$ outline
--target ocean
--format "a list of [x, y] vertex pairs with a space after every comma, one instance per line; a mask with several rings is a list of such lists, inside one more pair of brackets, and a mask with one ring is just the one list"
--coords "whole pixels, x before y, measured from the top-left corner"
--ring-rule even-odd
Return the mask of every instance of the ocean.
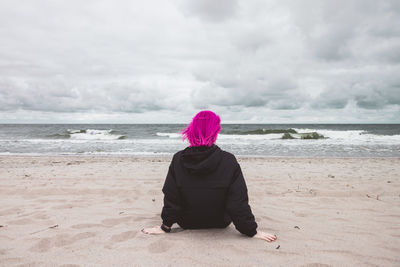
[[[292, 157], [400, 157], [400, 124], [223, 124], [216, 143], [222, 149], [241, 156]], [[0, 124], [0, 155], [138, 155], [142, 156], [163, 155], [171, 155], [188, 146], [188, 141], [183, 142], [179, 132], [187, 124]]]

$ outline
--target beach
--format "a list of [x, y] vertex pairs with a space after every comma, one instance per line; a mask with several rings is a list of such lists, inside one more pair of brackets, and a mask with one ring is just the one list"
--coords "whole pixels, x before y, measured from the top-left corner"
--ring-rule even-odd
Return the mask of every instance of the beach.
[[154, 236], [141, 233], [142, 228], [161, 224], [160, 214], [163, 203], [162, 187], [172, 156], [56, 156], [2, 155], [0, 161], [0, 266], [220, 266], [400, 266], [400, 157], [373, 158], [238, 157], [248, 187], [249, 201], [260, 230], [276, 234], [279, 239], [271, 243], [241, 235], [232, 224], [226, 229], [182, 230], [175, 223], [173, 233]]

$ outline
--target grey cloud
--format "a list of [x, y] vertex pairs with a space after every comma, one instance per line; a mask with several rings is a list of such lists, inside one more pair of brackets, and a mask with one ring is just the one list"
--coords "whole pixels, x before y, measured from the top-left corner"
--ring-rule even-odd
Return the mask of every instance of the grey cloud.
[[[261, 113], [286, 119], [316, 120], [315, 109], [320, 116], [334, 120], [332, 109], [341, 116], [349, 112], [349, 120], [370, 120], [374, 111], [379, 110], [381, 117], [393, 118], [400, 105], [399, 79], [400, 75], [400, 6], [397, 1], [351, 0], [338, 0], [272, 1], [268, 0], [244, 1], [177, 0], [173, 1], [122, 1], [117, 5], [110, 1], [60, 1], [56, 3], [39, 0], [34, 2], [28, 1], [18, 4], [13, 1], [2, 1], [0, 5], [0, 115], [17, 111], [36, 112], [69, 113], [90, 114], [122, 113], [129, 117], [138, 114], [157, 120], [157, 112], [190, 117], [195, 110], [208, 107], [226, 113], [227, 117], [259, 122]], [[295, 115], [297, 110], [301, 110], [301, 116]]]
[[376, 61], [381, 61], [395, 64], [399, 64], [400, 62], [400, 36], [397, 42], [398, 43], [392, 42], [391, 43], [378, 47], [374, 52], [374, 57]]
[[[254, 107], [268, 106], [272, 109], [299, 109], [303, 104], [305, 99], [303, 94], [299, 92], [295, 81], [289, 77], [279, 72], [266, 74], [265, 77], [254, 77], [250, 75], [246, 77], [241, 77], [237, 72], [226, 69], [216, 74], [209, 73], [209, 75], [203, 74], [197, 76], [205, 85], [193, 91], [191, 97], [194, 106], [198, 108], [208, 107], [209, 105], [220, 106], [231, 106]], [[207, 81], [206, 77], [210, 78]]]
[[237, 13], [238, 4], [237, 0], [220, 0], [216, 1], [210, 0], [183, 0], [181, 3], [181, 7], [184, 14], [188, 16], [194, 16], [206, 21], [215, 22], [222, 22], [233, 17]]
[[343, 109], [351, 102], [355, 103], [358, 108], [366, 109], [381, 110], [387, 106], [400, 104], [400, 76], [395, 76], [399, 71], [398, 66], [391, 69], [374, 69], [373, 72], [369, 71], [360, 71], [356, 73], [350, 73], [335, 75], [330, 76], [332, 77], [325, 77], [330, 83], [325, 82], [326, 86], [322, 91], [311, 103], [311, 107], [318, 109]]
[[232, 43], [241, 50], [243, 51], [256, 52], [261, 49], [264, 48], [273, 43], [273, 41], [272, 37], [265, 32], [261, 30], [263, 29], [259, 29], [255, 28], [257, 29], [251, 29], [247, 30], [243, 33], [237, 34], [238, 35], [233, 34]]
[[378, 89], [379, 87], [368, 90], [362, 93], [361, 92], [355, 96], [355, 100], [358, 106], [362, 108], [369, 109], [380, 109], [388, 105], [400, 105], [400, 85], [387, 89], [383, 90], [382, 89]]
[[339, 81], [334, 81], [325, 88], [310, 104], [312, 108], [317, 109], [341, 109], [345, 108], [348, 102], [351, 97], [351, 92], [353, 89], [351, 86], [352, 83], [349, 81], [342, 81], [338, 78]]
[[384, 102], [382, 98], [380, 97], [379, 96], [377, 100], [375, 97], [377, 95], [371, 94], [373, 95], [362, 95], [356, 96], [355, 100], [356, 100], [358, 106], [362, 108], [369, 109], [379, 109], [383, 107], [384, 106]]
[[349, 52], [346, 45], [347, 44], [347, 40], [346, 34], [340, 32], [335, 35], [334, 33], [324, 34], [314, 39], [311, 48], [314, 54], [319, 58], [326, 60], [341, 60], [350, 56]]
[[[294, 20], [305, 36], [310, 53], [323, 60], [351, 60], [352, 56], [357, 58], [359, 48], [355, 50], [354, 46], [361, 37], [363, 43], [363, 50], [368, 50], [372, 42], [377, 41], [382, 43], [383, 40], [374, 40], [369, 38], [368, 34], [379, 36], [384, 38], [387, 43], [389, 37], [399, 35], [398, 29], [400, 14], [396, 1], [390, 1], [378, 2], [371, 0], [333, 1], [318, 1], [310, 0], [308, 1], [290, 3], [289, 8], [292, 13]], [[390, 40], [390, 42], [396, 42], [396, 40]]]
[[218, 106], [234, 106], [251, 107], [264, 106], [268, 101], [268, 97], [257, 94], [248, 89], [242, 88], [244, 89], [227, 88], [221, 87], [214, 84], [207, 84], [207, 85], [198, 89], [193, 91], [191, 95], [192, 102], [195, 108], [206, 108], [211, 105]]
[[399, 66], [389, 69], [383, 69], [369, 74], [364, 77], [353, 86], [353, 91], [354, 99], [359, 107], [367, 109], [382, 109], [386, 106], [391, 105], [400, 105], [400, 76], [397, 74], [400, 73], [400, 68]]
[[312, 104], [312, 107], [319, 109], [341, 109], [345, 108], [348, 102], [348, 99], [344, 98], [324, 99], [324, 97], [322, 97], [320, 98]]
[[156, 85], [147, 84], [134, 81], [130, 81], [105, 83], [100, 85], [96, 84], [78, 85], [62, 85], [62, 83], [55, 84], [51, 84], [35, 81], [2, 80], [0, 83], [0, 109], [5, 110], [11, 110], [22, 109], [38, 111], [67, 112], [77, 112], [90, 111], [140, 113], [148, 111], [168, 109], [173, 110], [179, 109], [182, 99], [171, 94]]
[[299, 102], [299, 100], [292, 97], [290, 99], [288, 96], [288, 98], [272, 102], [269, 106], [272, 110], [295, 110], [301, 108], [303, 104], [302, 102]]

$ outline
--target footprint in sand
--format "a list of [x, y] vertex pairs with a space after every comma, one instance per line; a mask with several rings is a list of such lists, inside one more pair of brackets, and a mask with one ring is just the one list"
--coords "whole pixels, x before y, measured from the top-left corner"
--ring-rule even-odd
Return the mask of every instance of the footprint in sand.
[[59, 210], [60, 209], [71, 209], [76, 207], [80, 207], [79, 205], [69, 204], [61, 204], [63, 205], [58, 205], [50, 207], [53, 209]]
[[32, 219], [26, 218], [24, 218], [22, 219], [10, 221], [7, 222], [7, 224], [11, 225], [15, 224], [16, 225], [23, 225], [30, 224], [34, 222]]
[[25, 267], [40, 266], [44, 266], [44, 262], [39, 262], [35, 261], [37, 262], [30, 262], [16, 265], [16, 266], [21, 267]]
[[18, 214], [24, 211], [21, 209], [15, 208], [17, 209], [13, 208], [7, 208], [9, 209], [1, 210], [0, 212], [0, 216], [4, 216]]
[[132, 216], [126, 216], [128, 217], [114, 218], [106, 219], [102, 220], [102, 223], [106, 226], [114, 226], [124, 222], [127, 222], [135, 218]]
[[309, 216], [305, 213], [300, 213], [296, 212], [293, 214], [297, 217], [306, 217]]
[[46, 220], [50, 218], [51, 217], [45, 214], [38, 214], [33, 217], [35, 219], [42, 220]]
[[134, 202], [130, 199], [125, 199], [119, 202], [121, 204], [130, 204]]
[[69, 245], [81, 240], [93, 237], [97, 234], [93, 232], [83, 232], [72, 236], [70, 235], [65, 234], [57, 235], [51, 238], [44, 238], [42, 239], [29, 249], [31, 250], [29, 251], [36, 252], [40, 252], [40, 253], [49, 251], [51, 248], [56, 247], [61, 247]]
[[[15, 257], [12, 257], [8, 258], [3, 258], [2, 260], [2, 264], [7, 264], [7, 265], [14, 264], [21, 263], [19, 262], [23, 261], [23, 258]], [[5, 265], [3, 265], [5, 266], [7, 266]]]
[[34, 252], [38, 252], [43, 253], [41, 252], [46, 252], [51, 249], [52, 245], [52, 241], [51, 238], [43, 238], [33, 246], [31, 247], [30, 251]]
[[97, 227], [104, 227], [104, 225], [100, 224], [92, 224], [88, 223], [86, 224], [78, 224], [71, 226], [71, 228], [78, 229], [92, 228]]
[[308, 264], [302, 265], [302, 267], [332, 267], [332, 265], [325, 264], [321, 263], [310, 263]]
[[[0, 240], [4, 239], [2, 240], [7, 240], [10, 241], [14, 239], [10, 237], [5, 235], [0, 235]], [[0, 251], [0, 256], [1, 254], [1, 249]]]
[[160, 191], [161, 190], [156, 190], [152, 189], [147, 191], [147, 195], [159, 195]]
[[261, 216], [261, 217], [269, 222], [279, 222], [277, 223], [281, 222], [281, 221], [271, 217], [265, 216]]
[[172, 244], [171, 243], [164, 240], [159, 240], [161, 241], [156, 241], [149, 244], [148, 249], [149, 252], [152, 253], [162, 253], [168, 251], [172, 246]]
[[12, 250], [10, 249], [0, 249], [0, 255], [6, 255], [9, 250]]
[[128, 231], [115, 235], [113, 235], [110, 240], [110, 241], [114, 243], [119, 242], [123, 242], [127, 240], [132, 239], [137, 235], [137, 232], [133, 231]]
[[72, 236], [66, 235], [58, 235], [56, 239], [54, 241], [54, 245], [57, 247], [61, 247], [69, 245], [74, 243], [80, 240], [85, 239], [92, 237], [93, 237], [97, 234], [93, 232], [82, 232], [84, 233], [79, 233], [71, 237]]

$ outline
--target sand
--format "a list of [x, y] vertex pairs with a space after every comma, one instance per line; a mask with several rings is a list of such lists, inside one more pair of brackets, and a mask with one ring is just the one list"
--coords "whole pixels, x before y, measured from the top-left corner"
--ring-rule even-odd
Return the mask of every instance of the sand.
[[242, 235], [235, 230], [232, 224], [226, 229], [194, 230], [179, 231], [178, 225], [174, 225], [176, 233], [155, 236], [142, 234], [140, 229], [160, 224], [160, 213], [162, 206], [162, 187], [171, 157], [156, 157], [26, 156], [0, 156], [0, 266], [234, 266], [400, 266], [400, 158], [372, 158], [364, 159], [346, 158], [244, 158], [238, 157], [247, 183], [251, 206], [260, 230], [274, 233], [279, 237], [276, 242], [270, 243]]

